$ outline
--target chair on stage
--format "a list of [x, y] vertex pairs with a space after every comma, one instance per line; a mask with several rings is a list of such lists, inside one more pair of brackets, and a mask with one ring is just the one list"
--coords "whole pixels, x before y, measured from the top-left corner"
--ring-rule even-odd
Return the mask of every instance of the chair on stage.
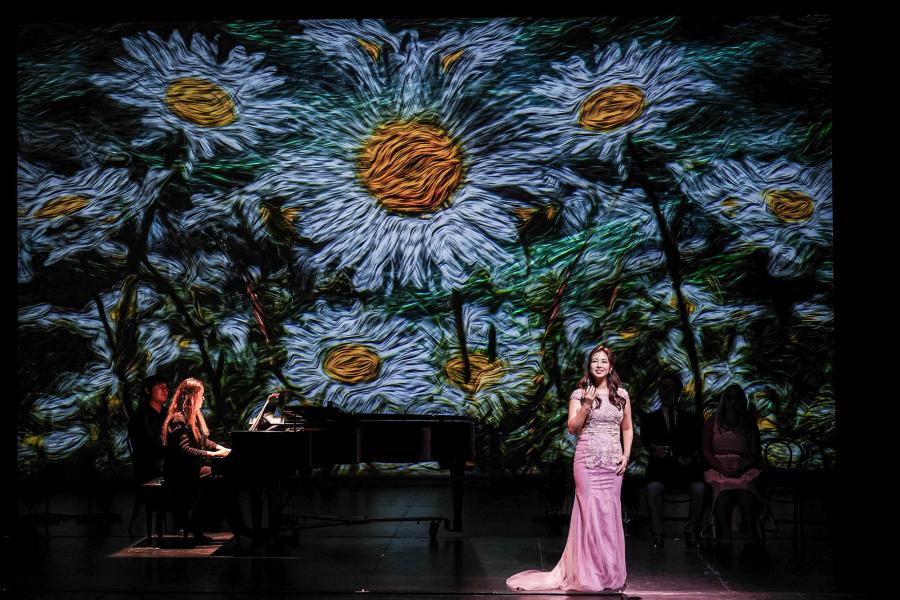
[[162, 545], [167, 529], [168, 513], [175, 513], [175, 508], [170, 493], [165, 484], [164, 478], [160, 477], [144, 482], [135, 489], [135, 503], [128, 530], [129, 536], [131, 536], [134, 522], [141, 507], [144, 508], [148, 544], [153, 546], [154, 520], [158, 546]]
[[[153, 545], [154, 527], [154, 520], [157, 539], [157, 545], [162, 545], [167, 528], [168, 513], [175, 513], [176, 509], [170, 492], [166, 485], [163, 477], [156, 477], [146, 481], [141, 481], [135, 473], [134, 504], [128, 528], [128, 535], [132, 536], [133, 525], [142, 507], [145, 513], [146, 531], [148, 545]], [[134, 462], [134, 455], [130, 439], [128, 439], [129, 448], [132, 449], [132, 458]]]
[[[799, 566], [802, 550], [804, 522], [804, 507], [807, 461], [807, 453], [803, 446], [796, 441], [785, 438], [772, 438], [763, 443], [763, 456], [766, 468], [764, 497], [766, 505], [761, 525], [761, 540], [765, 544], [770, 523], [773, 530], [778, 531], [778, 525], [790, 523], [792, 527], [793, 559], [795, 567]], [[776, 505], [789, 505], [791, 509], [791, 518], [777, 518], [775, 509]]]
[[[676, 486], [671, 488], [666, 488], [662, 497], [662, 519], [664, 529], [663, 533], [667, 534], [671, 527], [667, 527], [667, 523], [672, 522], [683, 523], [674, 532], [673, 538], [677, 539], [682, 535], [683, 525], [689, 521], [690, 513], [691, 493], [685, 486]], [[700, 529], [697, 542], [702, 543], [706, 540], [711, 540], [714, 535], [714, 524], [710, 510], [709, 493], [709, 488], [707, 485], [699, 521]], [[642, 486], [638, 492], [639, 496], [637, 510], [646, 514], [649, 520], [649, 505], [647, 501], [647, 486]]]

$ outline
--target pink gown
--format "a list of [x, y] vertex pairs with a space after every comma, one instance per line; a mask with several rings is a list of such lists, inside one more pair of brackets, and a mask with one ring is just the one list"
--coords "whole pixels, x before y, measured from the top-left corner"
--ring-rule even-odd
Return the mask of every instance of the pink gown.
[[[738, 431], [727, 430], [716, 426], [715, 420], [712, 425], [711, 448], [713, 454], [719, 462], [728, 467], [735, 468], [739, 466], [744, 458], [751, 455], [750, 439]], [[762, 498], [756, 484], [756, 480], [761, 472], [759, 468], [749, 468], [737, 477], [729, 477], [712, 468], [705, 471], [704, 478], [711, 485], [713, 510], [720, 494], [725, 491], [732, 490], [746, 490], [762, 502]]]
[[[626, 575], [624, 535], [621, 511], [621, 496], [622, 476], [615, 473], [622, 455], [620, 425], [625, 412], [604, 400], [599, 407], [593, 409], [578, 436], [573, 468], [576, 487], [576, 497], [573, 505], [568, 536], [564, 551], [557, 565], [549, 572], [530, 570], [518, 573], [508, 578], [505, 584], [513, 590], [554, 590], [599, 591], [611, 588], [621, 588], [625, 585]], [[583, 391], [579, 389], [572, 393], [572, 399], [580, 399]]]

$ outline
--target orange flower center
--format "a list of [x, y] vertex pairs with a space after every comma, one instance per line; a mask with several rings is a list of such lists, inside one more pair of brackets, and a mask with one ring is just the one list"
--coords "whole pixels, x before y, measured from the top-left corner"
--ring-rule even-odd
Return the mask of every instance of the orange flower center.
[[436, 211], [445, 206], [461, 182], [463, 174], [463, 161], [460, 147], [447, 132], [437, 126], [413, 121], [388, 122], [377, 128], [363, 146], [358, 159], [359, 173], [364, 184], [381, 205], [390, 212], [403, 215], [419, 215]]
[[212, 127], [229, 125], [236, 120], [237, 116], [233, 100], [227, 91], [216, 84], [205, 79], [194, 77], [185, 77], [172, 80], [166, 92], [165, 101], [170, 110], [179, 117], [202, 127]]
[[381, 361], [377, 353], [370, 347], [359, 344], [340, 344], [327, 351], [323, 366], [325, 373], [331, 378], [343, 383], [354, 384], [367, 382], [376, 379], [379, 374]]
[[646, 105], [646, 100], [643, 91], [636, 86], [628, 84], [620, 84], [602, 88], [591, 93], [583, 102], [580, 109], [579, 122], [585, 129], [604, 132], [610, 131], [633, 121], [639, 117]]

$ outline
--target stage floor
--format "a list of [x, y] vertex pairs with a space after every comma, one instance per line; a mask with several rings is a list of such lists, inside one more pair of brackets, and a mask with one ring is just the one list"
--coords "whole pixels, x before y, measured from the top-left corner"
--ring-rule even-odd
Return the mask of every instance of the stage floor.
[[[135, 521], [132, 538], [127, 533], [134, 500], [128, 491], [107, 495], [104, 506], [88, 505], [86, 493], [56, 492], [46, 502], [20, 509], [14, 541], [17, 561], [11, 584], [20, 597], [82, 599], [188, 598], [355, 597], [364, 596], [418, 598], [504, 596], [522, 598], [567, 597], [561, 593], [516, 594], [505, 587], [505, 578], [525, 569], [551, 569], [563, 551], [567, 526], [556, 530], [539, 519], [547, 513], [545, 496], [535, 484], [511, 479], [468, 481], [464, 499], [464, 532], [440, 531], [436, 539], [429, 539], [428, 522], [384, 522], [303, 530], [294, 542], [275, 548], [238, 548], [226, 533], [212, 535], [216, 541], [196, 548], [179, 548], [175, 537], [162, 548], [147, 546], [142, 513]], [[662, 551], [650, 551], [647, 527], [639, 518], [626, 540], [629, 598], [764, 599], [768, 598], [827, 599], [862, 597], [836, 592], [832, 543], [824, 526], [808, 526], [800, 564], [794, 564], [790, 525], [771, 533], [766, 545], [770, 559], [765, 567], [740, 562], [741, 540], [736, 540], [731, 567], [714, 559], [712, 549], [687, 550], [677, 535], [683, 523], [666, 522], [670, 535]], [[442, 480], [350, 482], [339, 479], [308, 493], [293, 495], [284, 512], [367, 517], [451, 516], [449, 485]]]

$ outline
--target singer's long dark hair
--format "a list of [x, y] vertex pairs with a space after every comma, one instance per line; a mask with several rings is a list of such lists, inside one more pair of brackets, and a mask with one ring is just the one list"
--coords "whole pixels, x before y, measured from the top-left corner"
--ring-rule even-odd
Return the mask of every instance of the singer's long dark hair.
[[618, 409], [623, 410], [625, 405], [625, 399], [617, 392], [621, 384], [621, 380], [614, 368], [614, 363], [611, 350], [604, 345], [600, 344], [591, 350], [587, 358], [584, 375], [579, 382], [579, 387], [584, 390], [589, 385], [596, 385], [599, 383], [594, 380], [590, 367], [593, 356], [599, 352], [604, 352], [609, 360], [610, 366], [610, 371], [606, 378], [609, 395], [609, 401]]

